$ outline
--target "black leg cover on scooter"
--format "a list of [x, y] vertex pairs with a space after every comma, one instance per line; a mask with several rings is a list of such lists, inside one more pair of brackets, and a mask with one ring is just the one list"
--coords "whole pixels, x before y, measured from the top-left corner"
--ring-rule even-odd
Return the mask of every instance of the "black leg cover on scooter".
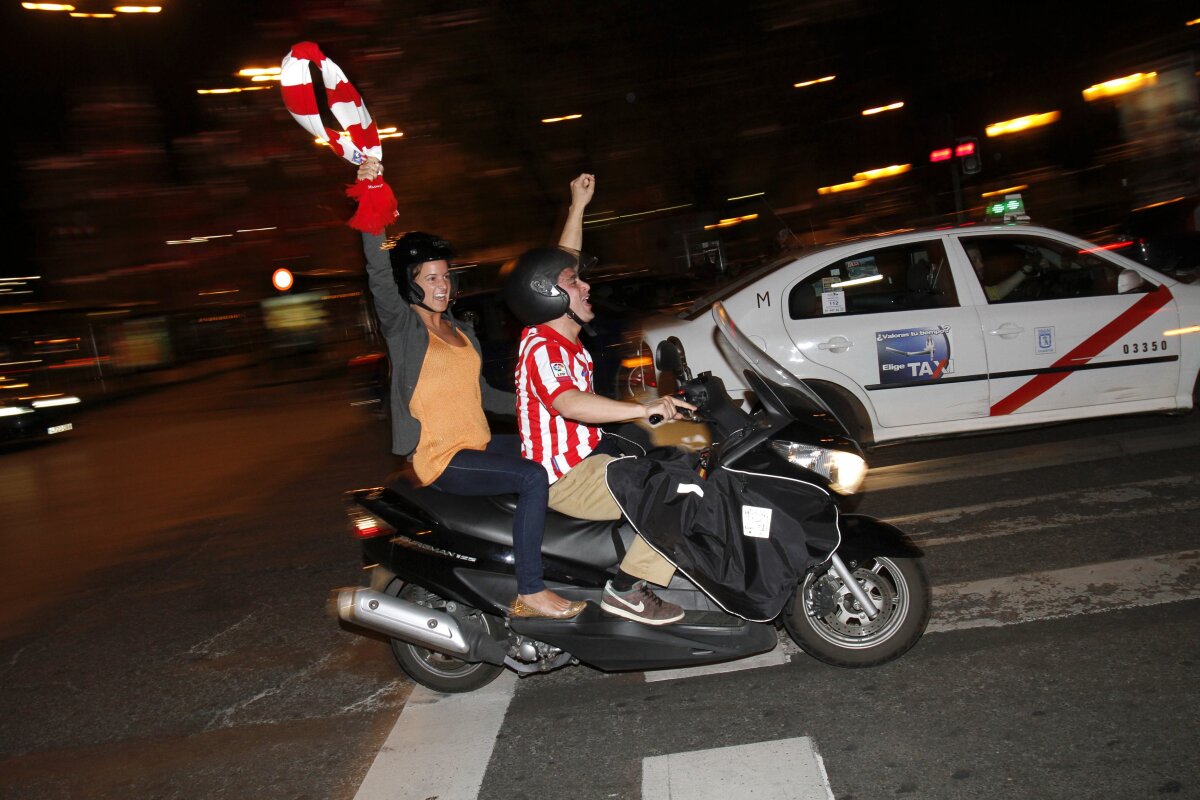
[[826, 558], [840, 543], [836, 504], [823, 488], [791, 478], [719, 467], [705, 479], [693, 471], [686, 461], [626, 458], [610, 462], [607, 473], [608, 487], [640, 534], [726, 610], [754, 622], [774, 619], [782, 610], [805, 571]]

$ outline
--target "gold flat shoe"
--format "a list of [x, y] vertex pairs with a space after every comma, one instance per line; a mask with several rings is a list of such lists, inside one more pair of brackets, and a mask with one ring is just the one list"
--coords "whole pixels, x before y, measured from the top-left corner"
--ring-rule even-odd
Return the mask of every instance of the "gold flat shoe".
[[517, 597], [510, 604], [507, 610], [510, 617], [565, 619], [573, 618], [583, 611], [587, 604], [587, 601], [572, 601], [566, 609], [557, 613], [540, 611], [527, 604]]

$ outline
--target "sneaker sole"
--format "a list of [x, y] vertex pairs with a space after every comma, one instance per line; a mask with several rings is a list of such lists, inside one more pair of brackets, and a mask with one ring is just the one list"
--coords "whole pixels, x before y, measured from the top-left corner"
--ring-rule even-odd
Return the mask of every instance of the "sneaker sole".
[[607, 613], [640, 623], [655, 626], [667, 625], [682, 620], [685, 614], [681, 611], [678, 616], [660, 619], [652, 619], [640, 616], [635, 613], [626, 610], [619, 607], [609, 605], [603, 600], [600, 605], [601, 609]]

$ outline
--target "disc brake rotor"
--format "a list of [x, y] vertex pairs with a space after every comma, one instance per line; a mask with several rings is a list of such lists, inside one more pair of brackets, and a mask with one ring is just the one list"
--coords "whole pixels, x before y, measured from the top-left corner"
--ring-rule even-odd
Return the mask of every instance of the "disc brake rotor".
[[867, 595], [879, 610], [874, 620], [869, 619], [866, 613], [857, 603], [847, 587], [831, 575], [825, 576], [824, 581], [832, 582], [833, 608], [832, 612], [821, 616], [822, 621], [839, 634], [851, 637], [868, 637], [884, 627], [891, 618], [896, 603], [896, 591], [891, 581], [882, 575], [863, 568], [854, 570], [854, 578], [859, 581]]

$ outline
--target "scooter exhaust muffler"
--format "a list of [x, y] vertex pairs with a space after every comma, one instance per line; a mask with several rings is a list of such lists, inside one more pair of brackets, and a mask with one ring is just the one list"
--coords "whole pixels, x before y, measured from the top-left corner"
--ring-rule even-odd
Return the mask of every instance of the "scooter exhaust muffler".
[[505, 653], [502, 644], [493, 639], [482, 629], [472, 625], [463, 625], [452, 615], [364, 587], [350, 587], [337, 590], [336, 603], [338, 617], [346, 622], [379, 632], [394, 638], [467, 661], [503, 664]]

